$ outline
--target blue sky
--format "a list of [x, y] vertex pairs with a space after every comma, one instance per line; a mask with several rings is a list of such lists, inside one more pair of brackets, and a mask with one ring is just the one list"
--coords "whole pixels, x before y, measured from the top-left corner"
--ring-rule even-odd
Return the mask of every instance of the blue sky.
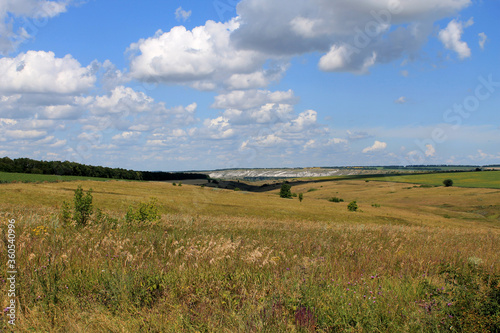
[[203, 1], [66, 0], [62, 1], [20, 0], [15, 2], [0, 1], [0, 155], [48, 160], [68, 160], [89, 164], [145, 170], [200, 170], [235, 167], [289, 167], [365, 165], [454, 164], [500, 164], [500, 30], [496, 19], [500, 16], [500, 1], [440, 0], [337, 0], [225, 0]]

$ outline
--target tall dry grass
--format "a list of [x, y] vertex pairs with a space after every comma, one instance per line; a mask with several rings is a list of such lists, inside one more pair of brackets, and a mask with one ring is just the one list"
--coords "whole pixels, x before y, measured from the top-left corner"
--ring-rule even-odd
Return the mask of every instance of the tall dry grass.
[[[161, 220], [149, 226], [124, 224], [122, 214], [118, 226], [106, 223], [94, 224], [82, 229], [64, 227], [58, 222], [58, 208], [8, 209], [4, 207], [1, 220], [4, 225], [8, 217], [17, 219], [18, 311], [16, 331], [24, 332], [321, 332], [494, 332], [500, 328], [500, 261], [500, 237], [496, 229], [439, 228], [426, 226], [385, 225], [278, 218], [178, 213], [164, 214]], [[5, 236], [0, 251], [0, 261], [6, 262]], [[7, 284], [2, 280], [0, 291], [5, 296]]]

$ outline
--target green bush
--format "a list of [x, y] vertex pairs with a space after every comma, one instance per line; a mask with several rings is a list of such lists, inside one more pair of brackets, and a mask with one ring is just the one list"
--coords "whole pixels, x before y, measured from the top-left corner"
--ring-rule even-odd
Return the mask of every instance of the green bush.
[[74, 204], [73, 219], [76, 223], [77, 226], [82, 227], [86, 226], [89, 221], [91, 216], [93, 212], [93, 208], [92, 201], [93, 200], [92, 193], [92, 189], [89, 189], [85, 195], [84, 194], [81, 185], [79, 185], [74, 194]]
[[280, 197], [283, 198], [292, 198], [291, 187], [292, 186], [285, 182], [281, 185], [280, 193]]
[[303, 193], [299, 193], [298, 198], [301, 203], [303, 200]]
[[66, 226], [70, 225], [72, 221], [72, 217], [71, 210], [69, 203], [65, 201], [63, 201], [59, 216], [60, 222], [65, 226]]
[[451, 179], [445, 179], [443, 182], [443, 183], [445, 187], [449, 187], [453, 186], [453, 180]]
[[342, 202], [343, 202], [345, 201], [341, 198], [335, 197], [331, 197], [333, 198], [328, 199], [328, 201], [337, 203]]
[[134, 209], [134, 208], [130, 206], [126, 214], [125, 219], [127, 223], [138, 223], [153, 222], [159, 220], [161, 217], [158, 206], [158, 201], [156, 198], [152, 198], [147, 202], [143, 202], [139, 203], [138, 207]]
[[357, 211], [358, 207], [357, 203], [355, 202], [357, 201], [351, 201], [348, 205], [348, 207], [347, 207], [349, 211]]

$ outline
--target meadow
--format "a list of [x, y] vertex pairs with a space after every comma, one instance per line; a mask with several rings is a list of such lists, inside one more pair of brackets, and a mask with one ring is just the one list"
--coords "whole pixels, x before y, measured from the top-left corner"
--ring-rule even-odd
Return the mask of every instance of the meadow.
[[[7, 224], [9, 219], [16, 219], [17, 309], [16, 332], [422, 332], [498, 332], [500, 328], [500, 190], [493, 188], [432, 187], [394, 182], [367, 181], [354, 179], [293, 186], [292, 193], [303, 193], [304, 200], [279, 198], [278, 191], [255, 193], [157, 182], [87, 181], [0, 184], [0, 209], [2, 236], [0, 260], [7, 263]], [[78, 184], [86, 191], [91, 188], [95, 213], [89, 225], [82, 227], [63, 224], [61, 215], [64, 200], [71, 204]], [[126, 223], [125, 212], [152, 197], [156, 198], [161, 218], [153, 222]], [[360, 208], [355, 212], [347, 211], [347, 204], [355, 200]], [[1, 280], [0, 294], [7, 295], [7, 281]], [[10, 330], [4, 313], [2, 325], [4, 330]], [[343, 202], [329, 202], [332, 197], [343, 198]], [[2, 296], [4, 309], [9, 299]]]
[[365, 178], [371, 180], [412, 183], [432, 185], [439, 186], [443, 185], [443, 180], [448, 179], [448, 178], [453, 180], [455, 186], [464, 187], [487, 188], [495, 188], [500, 189], [500, 171], [483, 171], [479, 172], [463, 172], [441, 173], [406, 175], [391, 175], [386, 177], [376, 178]]

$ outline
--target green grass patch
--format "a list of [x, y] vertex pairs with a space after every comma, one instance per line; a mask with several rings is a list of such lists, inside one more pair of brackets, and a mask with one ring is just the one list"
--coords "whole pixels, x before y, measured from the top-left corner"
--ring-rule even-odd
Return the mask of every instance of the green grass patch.
[[427, 186], [443, 186], [443, 180], [452, 178], [454, 187], [486, 188], [491, 188], [500, 189], [500, 171], [482, 171], [480, 172], [463, 172], [422, 174], [408, 175], [390, 175], [383, 177], [376, 177], [366, 178], [369, 180], [407, 183], [420, 184]]
[[36, 174], [16, 173], [0, 172], [0, 183], [24, 182], [28, 183], [35, 182], [50, 182], [73, 181], [77, 181], [81, 180], [83, 181], [87, 180], [100, 181], [108, 181], [112, 179], [108, 178], [89, 177], [77, 176], [66, 176], [52, 175]]

